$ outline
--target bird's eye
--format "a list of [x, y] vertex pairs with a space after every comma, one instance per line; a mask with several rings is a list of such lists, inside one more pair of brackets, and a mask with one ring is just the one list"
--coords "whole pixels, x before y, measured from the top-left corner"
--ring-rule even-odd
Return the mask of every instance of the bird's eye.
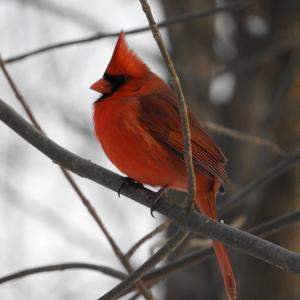
[[224, 195], [225, 194], [225, 190], [223, 186], [220, 186], [218, 193], [221, 195]]
[[124, 75], [112, 75], [105, 73], [103, 77], [108, 81], [110, 82], [113, 88], [113, 91], [117, 90], [118, 88], [128, 81], [128, 76]]
[[115, 80], [115, 84], [119, 86], [120, 86], [126, 82], [127, 81], [127, 77], [125, 76], [117, 76], [113, 79]]

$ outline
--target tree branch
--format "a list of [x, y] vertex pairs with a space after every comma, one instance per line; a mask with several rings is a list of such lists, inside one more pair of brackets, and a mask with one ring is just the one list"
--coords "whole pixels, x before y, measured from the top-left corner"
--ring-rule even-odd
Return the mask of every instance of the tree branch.
[[257, 146], [260, 146], [268, 148], [272, 151], [278, 155], [283, 157], [288, 156], [289, 156], [289, 153], [282, 149], [275, 143], [265, 139], [246, 133], [242, 132], [238, 130], [234, 129], [209, 121], [201, 121], [200, 123], [203, 128], [206, 128], [211, 130], [218, 134], [221, 134], [236, 140], [244, 141], [249, 142]]
[[144, 273], [151, 269], [170, 253], [172, 251], [183, 241], [187, 234], [186, 232], [180, 230], [171, 238], [152, 256], [136, 270], [136, 271], [129, 275], [129, 277], [124, 280], [114, 288], [107, 293], [103, 296], [97, 300], [109, 300], [116, 299], [124, 293], [140, 278], [141, 278]]
[[158, 226], [153, 230], [147, 234], [133, 245], [128, 251], [126, 254], [127, 257], [130, 258], [142, 244], [153, 237], [157, 234], [163, 231], [168, 228], [171, 223], [171, 221], [169, 220], [167, 220]]
[[[141, 279], [148, 285], [146, 286], [152, 285], [161, 280], [161, 278], [168, 276], [169, 274], [189, 267], [198, 263], [200, 263], [214, 256], [213, 248], [211, 247], [186, 254], [175, 260], [159, 268], [144, 275]], [[71, 269], [83, 269], [99, 271], [100, 272], [122, 280], [126, 278], [126, 274], [105, 266], [86, 263], [79, 263], [75, 262], [73, 263], [65, 263], [53, 265], [39, 267], [22, 270], [5, 276], [0, 279], [0, 284], [27, 276], [50, 271], [61, 271]], [[284, 229], [291, 224], [300, 220], [300, 210], [290, 213], [284, 215], [256, 226], [248, 231], [252, 233], [264, 237], [268, 236]]]
[[[128, 273], [132, 273], [133, 269], [128, 258], [122, 252], [120, 248], [111, 235], [93, 206], [87, 197], [83, 193], [69, 172], [60, 165], [60, 169], [66, 179], [72, 187], [87, 210], [91, 216], [97, 224], [104, 235], [108, 241], [114, 252], [117, 257]], [[14, 81], [8, 72], [2, 59], [0, 54], [0, 66], [7, 80], [17, 99], [18, 99], [32, 123], [39, 131], [45, 134], [30, 108], [30, 107], [18, 88]], [[137, 285], [143, 295], [144, 295], [145, 299], [152, 300], [153, 298], [151, 292], [146, 288], [142, 282], [137, 282]]]
[[289, 32], [288, 30], [282, 34], [278, 36], [278, 35], [272, 40], [266, 46], [252, 54], [246, 56], [236, 60], [224, 66], [224, 65], [216, 69], [213, 75], [216, 76], [226, 72], [232, 72], [236, 74], [240, 74], [240, 73], [249, 71], [263, 64], [275, 59], [284, 52], [288, 50], [297, 48], [300, 44], [300, 40], [299, 36]]
[[277, 163], [268, 169], [258, 176], [252, 181], [234, 194], [230, 197], [223, 203], [220, 205], [218, 205], [218, 209], [223, 213], [233, 209], [237, 204], [243, 200], [243, 197], [248, 196], [250, 192], [254, 191], [258, 187], [270, 181], [294, 165], [298, 161], [300, 160], [300, 150], [286, 156]]
[[[158, 23], [158, 27], [162, 28], [176, 24], [181, 23], [189, 22], [196, 19], [213, 15], [220, 12], [229, 10], [232, 11], [245, 8], [249, 4], [250, 0], [238, 0], [231, 3], [222, 5], [204, 10], [200, 10], [180, 15]], [[5, 63], [13, 63], [38, 54], [47, 52], [52, 50], [64, 48], [69, 46], [82, 44], [99, 40], [110, 37], [116, 37], [120, 34], [119, 30], [118, 32], [108, 33], [99, 32], [88, 37], [66, 41], [39, 48], [32, 51], [26, 52], [22, 54], [11, 57], [4, 60]], [[147, 31], [151, 28], [147, 26], [142, 27], [130, 30], [124, 32], [126, 35], [139, 33]]]
[[195, 199], [196, 193], [196, 186], [194, 170], [193, 165], [192, 150], [191, 143], [191, 136], [186, 101], [182, 89], [179, 78], [175, 69], [175, 67], [171, 59], [165, 46], [161, 36], [157, 25], [151, 12], [151, 8], [146, 0], [139, 0], [146, 16], [151, 30], [154, 38], [158, 46], [167, 67], [174, 88], [177, 96], [178, 106], [181, 121], [181, 125], [183, 134], [184, 152], [184, 158], [188, 180], [188, 186], [187, 201], [190, 208], [192, 207]]
[[[213, 247], [209, 247], [201, 250], [193, 251], [180, 257], [174, 261], [170, 262], [163, 266], [156, 269], [143, 277], [143, 281], [148, 285], [152, 285], [152, 284], [161, 280], [161, 278], [165, 277], [171, 273], [173, 273], [189, 267], [198, 263], [198, 264], [214, 256], [214, 251]], [[300, 210], [290, 213], [284, 215], [256, 226], [247, 231], [251, 233], [257, 235], [261, 237], [266, 237], [270, 235], [280, 231], [284, 229], [295, 222], [300, 221]]]
[[118, 271], [106, 266], [84, 263], [70, 262], [72, 263], [66, 263], [49, 265], [38, 267], [25, 269], [5, 276], [0, 278], [0, 284], [25, 277], [31, 275], [55, 271], [61, 271], [73, 269], [78, 269], [93, 270], [110, 276], [122, 280], [126, 278], [127, 276], [125, 273]]
[[[228, 246], [262, 260], [279, 268], [291, 272], [300, 273], [300, 255], [279, 246], [227, 225], [215, 222], [195, 212], [191, 212], [187, 213], [181, 206], [172, 199], [166, 198], [160, 204], [157, 211], [168, 217], [195, 233], [203, 236], [207, 238], [218, 240]], [[82, 177], [87, 178], [111, 189], [117, 191], [122, 181], [122, 177], [74, 154], [55, 143], [33, 127], [8, 105], [0, 99], [0, 120], [3, 122], [28, 142], [55, 162], [60, 164], [71, 171]], [[122, 194], [145, 206], [150, 207], [150, 201], [155, 195], [155, 193], [137, 185], [131, 185], [122, 189]], [[299, 160], [300, 155], [300, 150], [297, 156]], [[296, 162], [296, 154], [294, 158]]]

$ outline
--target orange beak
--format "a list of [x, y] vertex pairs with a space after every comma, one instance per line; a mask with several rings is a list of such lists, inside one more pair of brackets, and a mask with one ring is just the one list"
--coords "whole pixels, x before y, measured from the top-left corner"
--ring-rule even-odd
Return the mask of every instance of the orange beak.
[[104, 94], [110, 94], [112, 91], [112, 86], [110, 82], [103, 78], [101, 78], [101, 79], [97, 81], [90, 86], [90, 90], [91, 89], [97, 92]]

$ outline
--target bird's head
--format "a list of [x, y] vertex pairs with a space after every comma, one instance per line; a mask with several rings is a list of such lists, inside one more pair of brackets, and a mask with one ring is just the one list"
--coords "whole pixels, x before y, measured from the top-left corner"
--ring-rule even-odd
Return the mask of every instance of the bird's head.
[[95, 91], [100, 93], [103, 95], [101, 99], [111, 95], [118, 90], [133, 90], [137, 88], [137, 84], [150, 73], [150, 71], [146, 64], [140, 60], [137, 56], [127, 45], [125, 39], [123, 30], [120, 34], [110, 61], [102, 78], [94, 83], [90, 88]]

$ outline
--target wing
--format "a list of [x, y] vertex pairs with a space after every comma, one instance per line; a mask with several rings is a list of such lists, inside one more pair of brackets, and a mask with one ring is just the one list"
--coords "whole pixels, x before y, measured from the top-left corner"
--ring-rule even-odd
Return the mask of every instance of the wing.
[[[140, 104], [140, 122], [144, 129], [150, 133], [156, 140], [178, 156], [182, 160], [184, 160], [183, 153], [184, 146], [179, 113], [175, 102], [173, 93], [161, 93], [157, 92], [146, 96], [142, 96], [139, 98]], [[191, 133], [191, 141], [193, 160], [196, 171], [203, 173], [209, 177], [216, 176], [223, 182], [227, 184], [229, 181], [225, 169], [226, 159], [222, 151], [210, 137], [201, 129], [193, 115], [189, 112], [190, 127]]]

